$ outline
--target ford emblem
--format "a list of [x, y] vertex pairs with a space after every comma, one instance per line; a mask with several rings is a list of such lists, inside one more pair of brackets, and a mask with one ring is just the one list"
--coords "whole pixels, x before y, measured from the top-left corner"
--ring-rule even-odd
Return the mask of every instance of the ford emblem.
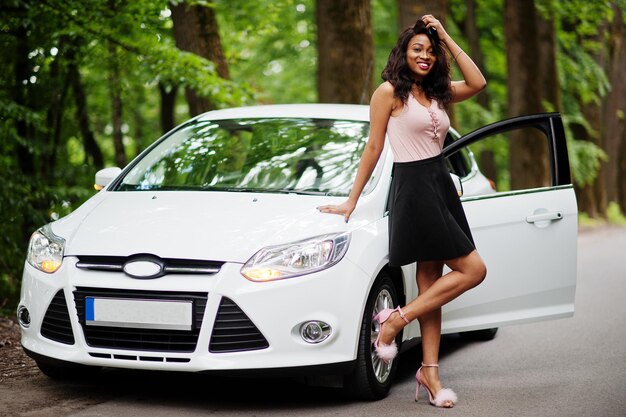
[[153, 260], [138, 259], [136, 260], [131, 260], [125, 263], [123, 267], [124, 272], [131, 277], [136, 278], [145, 279], [156, 278], [162, 275], [163, 269], [163, 265]]

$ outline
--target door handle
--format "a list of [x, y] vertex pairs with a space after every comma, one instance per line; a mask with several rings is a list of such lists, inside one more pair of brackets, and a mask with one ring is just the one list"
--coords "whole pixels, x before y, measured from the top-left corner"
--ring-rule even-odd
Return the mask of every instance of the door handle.
[[545, 221], [560, 220], [563, 218], [563, 213], [559, 211], [555, 211], [557, 212], [547, 212], [536, 214], [530, 215], [525, 218], [528, 223], [532, 223]]

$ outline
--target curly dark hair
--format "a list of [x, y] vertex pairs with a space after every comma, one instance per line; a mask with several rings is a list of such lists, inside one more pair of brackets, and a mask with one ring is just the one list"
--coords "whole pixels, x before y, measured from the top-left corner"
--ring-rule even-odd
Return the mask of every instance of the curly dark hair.
[[[394, 87], [394, 96], [406, 103], [414, 83], [418, 83], [429, 100], [436, 99], [442, 107], [446, 108], [452, 99], [450, 71], [450, 66], [447, 55], [436, 32], [430, 33], [420, 18], [414, 26], [406, 29], [401, 33], [396, 44], [390, 54], [386, 65], [381, 75], [384, 81], [389, 81]], [[431, 71], [420, 83], [415, 80], [407, 64], [407, 49], [410, 41], [416, 34], [426, 34], [429, 38], [433, 47], [433, 52], [436, 57], [436, 61]]]

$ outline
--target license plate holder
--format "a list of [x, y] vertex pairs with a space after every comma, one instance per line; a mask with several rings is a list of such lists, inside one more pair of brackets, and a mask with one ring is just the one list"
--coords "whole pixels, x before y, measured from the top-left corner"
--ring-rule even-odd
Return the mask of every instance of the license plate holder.
[[153, 329], [166, 330], [179, 330], [188, 331], [192, 330], [193, 306], [193, 301], [110, 298], [85, 297], [85, 321], [87, 326], [96, 326]]

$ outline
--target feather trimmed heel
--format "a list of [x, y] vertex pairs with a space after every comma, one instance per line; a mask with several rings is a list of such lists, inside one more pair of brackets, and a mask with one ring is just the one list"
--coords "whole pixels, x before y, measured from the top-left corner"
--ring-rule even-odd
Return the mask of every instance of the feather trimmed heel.
[[457, 394], [452, 390], [448, 388], [444, 388], [440, 390], [434, 395], [429, 387], [423, 381], [421, 373], [422, 368], [427, 367], [439, 367], [439, 364], [426, 364], [422, 363], [416, 374], [416, 379], [417, 383], [415, 395], [415, 401], [418, 402], [419, 387], [423, 386], [428, 395], [430, 404], [437, 407], [446, 408], [451, 408], [455, 406], [458, 400]]
[[386, 364], [390, 363], [397, 355], [398, 350], [395, 341], [388, 345], [383, 344], [379, 342], [380, 337], [382, 333], [383, 324], [388, 320], [392, 313], [398, 312], [400, 316], [407, 324], [410, 323], [399, 306], [394, 309], [385, 309], [379, 312], [372, 320], [379, 323], [379, 332], [374, 344], [376, 355]]

